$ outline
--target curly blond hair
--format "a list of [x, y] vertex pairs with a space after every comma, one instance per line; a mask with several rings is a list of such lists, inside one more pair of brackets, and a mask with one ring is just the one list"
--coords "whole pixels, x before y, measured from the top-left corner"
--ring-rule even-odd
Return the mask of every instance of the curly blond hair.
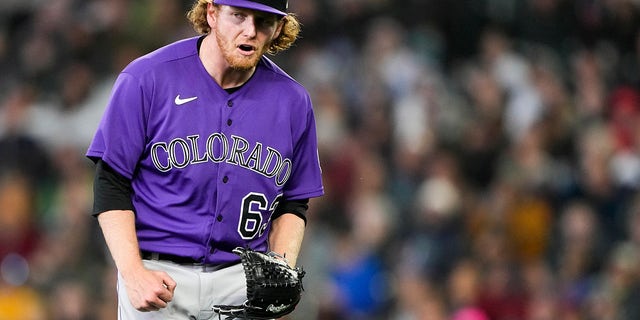
[[[301, 30], [301, 25], [294, 14], [290, 13], [283, 17], [283, 25], [282, 30], [278, 37], [273, 40], [267, 49], [267, 53], [274, 54], [287, 49], [292, 46], [297, 39]], [[215, 0], [196, 0], [191, 9], [187, 14], [187, 18], [191, 23], [194, 30], [200, 34], [208, 34], [211, 32], [211, 28], [208, 23], [206, 15], [207, 15], [207, 6], [210, 2], [215, 4]]]

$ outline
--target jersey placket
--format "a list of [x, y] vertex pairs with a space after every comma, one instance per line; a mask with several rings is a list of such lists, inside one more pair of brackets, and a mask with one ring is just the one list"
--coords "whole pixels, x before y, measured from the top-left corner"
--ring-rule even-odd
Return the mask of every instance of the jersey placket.
[[[225, 229], [224, 225], [232, 223], [231, 220], [233, 213], [228, 211], [233, 209], [233, 203], [230, 203], [232, 193], [231, 180], [231, 171], [225, 160], [218, 165], [218, 170], [215, 203], [215, 214], [213, 218], [211, 231], [208, 242], [210, 256], [215, 254], [217, 250], [215, 240], [214, 242], [216, 230], [221, 230]], [[220, 110], [220, 121], [219, 126], [221, 134], [228, 139], [231, 135], [230, 131], [233, 122], [232, 117], [234, 102], [229, 96]], [[234, 230], [233, 226], [230, 230]]]

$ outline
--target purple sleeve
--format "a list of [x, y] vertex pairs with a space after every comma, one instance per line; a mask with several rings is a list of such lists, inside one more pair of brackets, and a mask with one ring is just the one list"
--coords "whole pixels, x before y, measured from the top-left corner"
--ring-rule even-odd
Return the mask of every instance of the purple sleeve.
[[121, 73], [115, 82], [111, 97], [93, 140], [90, 145], [86, 155], [91, 158], [101, 158], [119, 173], [131, 180], [138, 161], [144, 149], [145, 141], [145, 113], [147, 102], [139, 80], [128, 73]]
[[318, 153], [315, 119], [310, 99], [307, 95], [306, 102], [309, 107], [305, 121], [305, 129], [294, 147], [294, 154], [293, 163], [297, 164], [292, 173], [291, 178], [285, 187], [284, 195], [287, 200], [310, 198], [323, 195], [322, 179]]

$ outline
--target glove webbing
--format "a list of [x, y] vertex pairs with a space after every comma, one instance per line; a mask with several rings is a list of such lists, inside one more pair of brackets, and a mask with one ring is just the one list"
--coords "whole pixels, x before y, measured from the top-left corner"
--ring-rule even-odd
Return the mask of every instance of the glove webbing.
[[[243, 266], [246, 270], [247, 292], [248, 299], [254, 303], [264, 302], [266, 297], [271, 299], [276, 298], [275, 303], [291, 303], [295, 300], [291, 298], [286, 301], [280, 301], [278, 293], [278, 290], [268, 290], [270, 289], [285, 288], [291, 286], [292, 288], [299, 287], [299, 290], [303, 290], [301, 282], [297, 281], [304, 276], [305, 272], [299, 268], [293, 269], [289, 269], [278, 262], [261, 260], [256, 262], [251, 255], [250, 258], [243, 262]], [[259, 287], [264, 288], [266, 290], [255, 290]]]

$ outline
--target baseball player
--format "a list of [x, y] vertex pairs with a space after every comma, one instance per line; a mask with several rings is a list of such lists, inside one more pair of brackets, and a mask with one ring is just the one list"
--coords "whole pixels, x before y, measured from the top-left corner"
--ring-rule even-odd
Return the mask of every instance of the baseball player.
[[197, 0], [187, 15], [199, 36], [178, 41], [138, 58], [124, 69], [115, 82], [110, 100], [86, 155], [96, 163], [94, 190], [94, 210], [118, 272], [118, 319], [217, 319], [215, 305], [242, 305], [247, 298], [245, 275], [235, 248], [247, 248], [283, 259], [291, 266], [295, 266], [305, 229], [308, 200], [323, 194], [312, 105], [307, 91], [263, 54], [286, 50], [297, 38], [301, 27], [295, 17], [287, 12], [287, 0]]

